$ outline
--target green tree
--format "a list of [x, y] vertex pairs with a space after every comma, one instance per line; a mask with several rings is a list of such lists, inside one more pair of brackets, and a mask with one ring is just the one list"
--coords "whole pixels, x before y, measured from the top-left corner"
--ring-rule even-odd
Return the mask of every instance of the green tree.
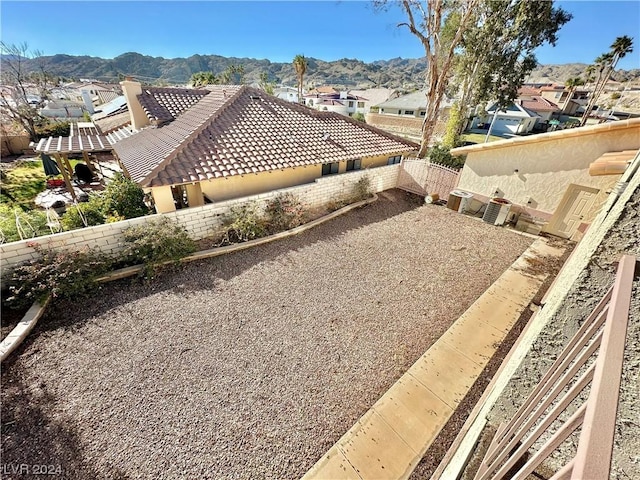
[[275, 83], [270, 81], [269, 82], [269, 77], [267, 72], [261, 72], [260, 75], [259, 87], [269, 95], [274, 95]]
[[308, 64], [307, 60], [305, 59], [304, 55], [298, 54], [294, 58], [292, 63], [298, 80], [298, 99], [299, 103], [304, 103], [303, 96], [303, 82], [304, 76], [307, 70]]
[[217, 84], [219, 83], [218, 79], [213, 72], [209, 71], [202, 71], [193, 73], [188, 83], [193, 87], [199, 87], [209, 85]]
[[633, 51], [633, 38], [626, 36], [617, 37], [610, 47], [610, 51], [596, 58], [594, 70], [597, 72], [596, 80], [593, 93], [590, 98], [581, 120], [581, 126], [585, 125], [593, 108], [596, 104], [605, 87], [616, 67], [620, 59]]
[[[473, 20], [463, 33], [460, 52], [457, 62], [456, 81], [460, 88], [460, 102], [465, 112], [469, 105], [475, 105], [493, 100], [502, 108], [506, 108], [517, 96], [518, 89], [537, 64], [534, 53], [535, 49], [546, 43], [556, 45], [558, 30], [573, 17], [561, 8], [555, 8], [552, 2], [534, 2], [526, 0], [483, 0], [475, 11]], [[460, 122], [465, 119], [461, 115]]]
[[219, 81], [220, 84], [229, 85], [241, 85], [244, 83], [244, 79], [245, 71], [243, 65], [234, 64], [230, 64], [220, 76]]
[[[467, 30], [474, 20], [476, 11], [482, 0], [453, 0], [449, 1], [435, 0], [401, 0], [400, 4], [408, 20], [397, 25], [405, 27], [423, 44], [427, 61], [426, 83], [427, 87], [427, 108], [422, 127], [421, 145], [417, 155], [422, 158], [426, 156], [440, 113], [441, 107], [453, 68], [457, 51], [461, 45], [463, 33]], [[390, 3], [386, 0], [374, 0], [374, 4], [380, 8]]]
[[573, 97], [577, 88], [577, 87], [581, 86], [585, 84], [585, 80], [580, 77], [572, 77], [566, 80], [564, 87], [569, 89], [568, 96], [568, 101], [570, 101]]

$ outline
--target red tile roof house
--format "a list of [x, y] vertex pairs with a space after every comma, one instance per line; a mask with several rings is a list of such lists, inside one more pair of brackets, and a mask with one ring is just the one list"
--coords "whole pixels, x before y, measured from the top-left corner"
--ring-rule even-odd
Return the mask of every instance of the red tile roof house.
[[121, 83], [130, 111], [132, 128], [140, 132], [115, 144], [114, 152], [125, 172], [152, 196], [158, 213], [170, 212], [185, 206], [193, 207], [213, 202], [252, 195], [313, 182], [321, 176], [396, 163], [398, 156], [410, 154], [418, 148], [416, 144], [340, 115], [329, 112], [321, 112], [268, 95], [263, 91], [245, 86], [212, 86], [207, 89], [144, 88], [137, 82], [128, 80]]

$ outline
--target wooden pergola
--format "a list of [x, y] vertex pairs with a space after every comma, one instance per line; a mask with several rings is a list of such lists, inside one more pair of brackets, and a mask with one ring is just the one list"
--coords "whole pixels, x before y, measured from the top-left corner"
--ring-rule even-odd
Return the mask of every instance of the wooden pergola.
[[121, 129], [108, 135], [86, 134], [82, 134], [84, 129], [76, 128], [71, 130], [72, 135], [68, 137], [51, 137], [40, 140], [34, 150], [38, 153], [43, 153], [52, 156], [55, 160], [64, 178], [65, 184], [73, 199], [77, 199], [75, 191], [71, 182], [74, 173], [68, 158], [69, 154], [81, 154], [88, 167], [94, 172], [96, 171], [95, 167], [89, 157], [89, 153], [111, 151], [114, 143], [121, 139], [131, 135], [133, 133], [125, 129]]

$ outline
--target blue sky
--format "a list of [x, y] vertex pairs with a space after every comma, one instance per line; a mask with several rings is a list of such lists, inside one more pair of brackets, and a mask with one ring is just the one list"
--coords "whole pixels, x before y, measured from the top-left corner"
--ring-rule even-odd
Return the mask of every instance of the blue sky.
[[[395, 7], [383, 12], [376, 12], [369, 1], [288, 1], [182, 2], [160, 1], [127, 2], [121, 1], [100, 2], [10, 1], [2, 0], [0, 4], [1, 22], [0, 38], [7, 43], [27, 42], [32, 49], [38, 49], [47, 55], [61, 53], [111, 58], [129, 51], [168, 58], [185, 57], [195, 54], [214, 54], [239, 57], [266, 58], [275, 62], [289, 62], [297, 54], [328, 60], [355, 58], [368, 61], [398, 57], [413, 58], [424, 56], [424, 52], [418, 40], [395, 25], [404, 19], [402, 12]], [[640, 0], [624, 1], [562, 1], [557, 4], [573, 14], [574, 18], [562, 28], [556, 48], [543, 47], [536, 53], [541, 63], [588, 63], [605, 51], [617, 36], [628, 35], [635, 39], [635, 51], [620, 62], [619, 68], [640, 68]]]

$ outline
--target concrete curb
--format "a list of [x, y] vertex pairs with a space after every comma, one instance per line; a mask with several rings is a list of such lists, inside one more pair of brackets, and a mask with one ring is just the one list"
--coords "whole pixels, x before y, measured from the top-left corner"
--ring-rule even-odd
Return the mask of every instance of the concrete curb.
[[27, 312], [23, 318], [11, 332], [4, 338], [0, 344], [0, 362], [5, 360], [23, 341], [34, 327], [43, 314], [51, 298], [49, 295], [43, 303], [35, 302]]
[[[377, 201], [378, 196], [375, 192], [372, 197], [344, 207], [317, 219], [289, 230], [246, 242], [201, 251], [183, 258], [179, 262], [184, 263], [223, 255], [297, 235], [350, 211]], [[0, 362], [4, 361], [24, 340], [43, 314], [50, 301], [50, 295], [43, 304], [35, 302], [15, 328], [0, 342]], [[99, 283], [104, 283], [129, 277], [135, 275], [144, 270], [145, 265], [136, 265], [113, 271], [94, 280]], [[174, 262], [168, 261], [158, 265], [167, 265]]]

